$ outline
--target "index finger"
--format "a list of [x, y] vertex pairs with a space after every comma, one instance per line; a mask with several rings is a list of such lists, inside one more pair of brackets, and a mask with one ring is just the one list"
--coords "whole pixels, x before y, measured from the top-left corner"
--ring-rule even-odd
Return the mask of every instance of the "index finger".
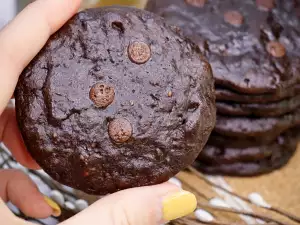
[[0, 33], [0, 114], [1, 114], [12, 95], [21, 72], [40, 50], [44, 45], [52, 34], [56, 31], [71, 17], [76, 13], [82, 0], [38, 0], [26, 7], [9, 25], [7, 25]]

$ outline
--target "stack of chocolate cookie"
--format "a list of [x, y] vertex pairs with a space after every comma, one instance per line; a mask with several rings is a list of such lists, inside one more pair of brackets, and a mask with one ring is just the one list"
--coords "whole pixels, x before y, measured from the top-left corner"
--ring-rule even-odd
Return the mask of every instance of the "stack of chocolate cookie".
[[300, 123], [300, 1], [288, 0], [283, 1], [278, 0], [150, 0], [147, 9], [164, 17], [169, 22], [180, 27], [185, 34], [197, 44], [212, 66], [215, 79], [218, 116], [216, 126], [206, 147], [199, 157], [195, 166], [206, 173], [250, 176], [269, 172], [286, 164], [295, 151], [297, 142], [297, 127]]

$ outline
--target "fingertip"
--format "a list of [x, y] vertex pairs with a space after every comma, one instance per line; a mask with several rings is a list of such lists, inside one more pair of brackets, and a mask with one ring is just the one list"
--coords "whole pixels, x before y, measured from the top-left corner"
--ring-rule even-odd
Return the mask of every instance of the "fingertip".
[[1, 174], [1, 180], [5, 188], [5, 198], [19, 208], [26, 216], [34, 218], [46, 218], [52, 215], [53, 211], [51, 207], [47, 203], [44, 199], [43, 195], [39, 191], [37, 187], [26, 174], [20, 171], [16, 170], [4, 170]]
[[[58, 30], [63, 24], [79, 10], [82, 0], [63, 0], [65, 1], [59, 0], [38, 0], [34, 2], [27, 8], [33, 7], [34, 8], [35, 6], [39, 9], [43, 10], [45, 18], [48, 23], [50, 30], [50, 34], [52, 34]], [[59, 16], [53, 17], [53, 15], [54, 11]]]
[[61, 214], [61, 209], [59, 205], [51, 199], [49, 197], [45, 196], [44, 195], [44, 200], [51, 209], [52, 211], [52, 215], [56, 217], [59, 217]]
[[21, 209], [24, 214], [28, 216], [33, 218], [44, 219], [50, 217], [52, 214], [53, 216], [53, 210], [49, 204], [44, 200], [43, 196], [39, 193], [36, 195], [31, 197], [30, 201], [34, 203], [32, 204], [28, 204], [28, 206], [25, 206]]
[[3, 138], [3, 140], [2, 140], [7, 147], [12, 153], [15, 159], [22, 165], [30, 169], [36, 170], [41, 168], [31, 156], [25, 146], [21, 133], [20, 133], [16, 118], [15, 112], [14, 108], [8, 108], [10, 107], [6, 108], [1, 116], [1, 121], [4, 125], [0, 124], [0, 126], [3, 126], [3, 134], [0, 134]]

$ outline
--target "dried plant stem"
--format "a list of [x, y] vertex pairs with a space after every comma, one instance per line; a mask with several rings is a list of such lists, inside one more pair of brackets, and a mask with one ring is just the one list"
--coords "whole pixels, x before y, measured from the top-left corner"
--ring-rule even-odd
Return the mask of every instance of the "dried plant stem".
[[192, 191], [197, 193], [197, 195], [198, 195], [204, 199], [208, 201], [211, 199], [204, 194], [200, 192], [195, 188], [189, 184], [185, 181], [181, 180], [181, 182], [183, 182], [185, 186], [186, 186]]
[[[206, 204], [198, 203], [198, 207], [201, 208], [208, 208], [213, 209], [217, 211], [225, 211], [229, 213], [233, 213], [241, 215], [244, 215], [263, 220], [266, 222], [275, 222], [276, 224], [280, 224], [287, 225], [279, 221], [274, 219], [270, 217], [244, 211], [237, 210], [220, 207], [212, 206]], [[217, 225], [232, 225], [232, 223], [229, 224], [221, 221], [215, 221], [211, 222], [202, 222], [202, 224]], [[188, 184], [185, 183], [187, 182], [182, 182], [185, 184], [189, 187], [191, 187], [192, 191], [194, 191], [197, 195], [201, 196], [205, 196], [205, 195], [196, 189], [192, 187]], [[206, 200], [210, 200], [208, 197]], [[228, 210], [228, 211], [225, 210], [229, 209]]]
[[286, 217], [295, 222], [300, 223], [300, 217], [298, 217], [290, 213], [278, 208], [271, 206], [273, 207], [265, 207], [254, 204], [247, 198], [238, 194], [228, 190], [219, 185], [214, 183], [207, 179], [204, 175], [199, 172], [194, 168], [190, 166], [188, 169], [192, 172], [198, 177], [208, 184], [225, 192], [242, 200], [258, 207], [271, 211], [276, 212], [276, 213]]
[[206, 204], [204, 204], [198, 203], [199, 207], [209, 208], [210, 209], [218, 211], [230, 213], [242, 215], [249, 216], [253, 218], [260, 219], [267, 222], [273, 222], [280, 225], [288, 225], [287, 223], [283, 222], [280, 221], [273, 218], [269, 216], [259, 214], [245, 211], [232, 209], [232, 208], [219, 207]]
[[277, 213], [290, 219], [291, 220], [300, 224], [300, 218], [290, 213], [278, 208], [271, 206], [271, 208], [263, 207], [261, 208], [269, 209], [269, 210]]
[[195, 225], [204, 224], [198, 221], [195, 221], [190, 219], [184, 218], [183, 218], [170, 222], [171, 225]]
[[[241, 224], [243, 223], [237, 223], [229, 222], [229, 223], [217, 221], [213, 221], [209, 222], [200, 222], [201, 224], [216, 225], [243, 225], [246, 223]], [[196, 222], [198, 222], [197, 219], [189, 219]], [[254, 225], [260, 225], [258, 224], [251, 224]], [[264, 225], [268, 225], [266, 222]]]
[[207, 179], [204, 175], [199, 172], [194, 168], [190, 166], [188, 169], [199, 178], [201, 179], [209, 185], [210, 185], [223, 191], [231, 195], [239, 198], [247, 202], [251, 203], [248, 198], [244, 197], [233, 192], [226, 189], [219, 185], [214, 183]]
[[234, 225], [232, 224], [237, 225], [243, 225], [245, 224], [232, 223], [228, 223], [216, 221], [206, 222], [202, 221], [200, 222], [196, 220], [198, 219], [191, 219], [189, 220], [197, 223], [200, 224], [216, 225]]
[[[183, 218], [175, 221], [173, 221], [169, 224], [174, 225], [200, 225], [204, 224], [211, 225], [243, 225], [245, 224], [237, 223], [231, 223], [233, 222], [228, 223], [216, 221], [207, 222], [201, 221], [196, 220], [198, 219], [188, 218]], [[274, 223], [266, 223], [263, 225], [277, 225]], [[251, 224], [254, 225], [262, 225], [260, 224]]]

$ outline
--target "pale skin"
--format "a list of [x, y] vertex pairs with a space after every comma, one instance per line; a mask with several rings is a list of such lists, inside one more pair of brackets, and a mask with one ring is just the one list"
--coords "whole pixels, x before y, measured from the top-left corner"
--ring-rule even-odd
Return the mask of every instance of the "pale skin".
[[[24, 10], [8, 25], [0, 31], [0, 139], [11, 151], [16, 160], [23, 165], [32, 169], [40, 169], [39, 165], [33, 160], [26, 149], [17, 125], [14, 107], [7, 105], [13, 94], [14, 90], [21, 72], [41, 49], [52, 34], [58, 30], [62, 25], [78, 11], [81, 0], [37, 0]], [[84, 211], [72, 218], [62, 223], [64, 225], [80, 225], [84, 224], [95, 225], [103, 224], [108, 225], [153, 225], [160, 224], [168, 220], [180, 217], [192, 212], [196, 206], [196, 200], [193, 194], [180, 190], [177, 186], [167, 183], [149, 187], [137, 188], [119, 192], [104, 198], [94, 204]], [[53, 209], [46, 202], [36, 186], [26, 175], [19, 171], [15, 170], [0, 170], [0, 207], [1, 223], [8, 225], [31, 224], [15, 217], [8, 209], [4, 203], [9, 201], [16, 205], [23, 213], [30, 217], [39, 218], [45, 218], [53, 214]]]

